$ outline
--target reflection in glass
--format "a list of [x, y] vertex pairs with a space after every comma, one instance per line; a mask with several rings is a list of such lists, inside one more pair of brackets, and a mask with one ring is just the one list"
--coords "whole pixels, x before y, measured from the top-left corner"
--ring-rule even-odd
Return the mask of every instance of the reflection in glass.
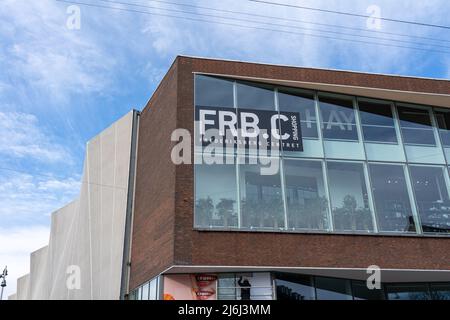
[[276, 288], [276, 292], [277, 300], [315, 300], [315, 292], [311, 276], [290, 274], [277, 274], [275, 282]]
[[315, 277], [316, 292], [317, 296], [317, 300], [352, 300], [351, 285], [350, 280], [339, 279], [335, 278]]
[[420, 216], [423, 232], [439, 232], [450, 233], [450, 205], [449, 194], [443, 174], [444, 172], [442, 167], [410, 166], [411, 177], [417, 205]]
[[238, 294], [237, 290], [238, 286], [236, 282], [236, 279], [235, 274], [231, 273], [229, 274], [220, 274], [218, 278], [218, 300], [236, 300]]
[[375, 209], [378, 221], [380, 231], [415, 232], [415, 226], [409, 197], [406, 184], [403, 166], [399, 165], [375, 164], [369, 164], [371, 182], [372, 184]]
[[141, 300], [149, 300], [149, 284], [148, 282], [144, 285], [143, 285], [142, 289], [142, 293]]
[[355, 119], [355, 114], [353, 106], [353, 102], [351, 98], [336, 98], [325, 96], [319, 96], [319, 102], [322, 124], [323, 138], [328, 139], [345, 140], [358, 141], [358, 138]]
[[275, 111], [275, 97], [273, 88], [265, 85], [253, 84], [245, 82], [237, 82], [237, 102], [238, 108], [245, 109], [271, 110]]
[[200, 75], [196, 75], [195, 80], [195, 105], [202, 107], [228, 107], [233, 108], [234, 104], [233, 93], [233, 81], [224, 79]]
[[[276, 229], [284, 227], [284, 209], [282, 197], [280, 171], [279, 169], [276, 174], [268, 175], [261, 174], [261, 164], [239, 164], [241, 208], [242, 226], [248, 228], [267, 228]], [[266, 159], [262, 160], [265, 164]]]
[[236, 165], [218, 164], [209, 165], [205, 164], [195, 165], [195, 226], [200, 227], [237, 227], [238, 223], [236, 201], [237, 197], [236, 176]]
[[284, 162], [288, 223], [288, 228], [294, 228], [316, 230], [326, 230], [328, 227], [328, 217], [327, 219], [328, 205], [323, 178], [322, 163], [318, 161], [311, 161], [287, 159]]
[[359, 163], [328, 162], [327, 163], [329, 188], [330, 192], [333, 217], [334, 229], [338, 231], [373, 231], [372, 218], [369, 205], [363, 165]]
[[300, 116], [302, 138], [318, 138], [317, 123], [316, 115], [315, 110], [315, 106], [314, 95], [311, 93], [305, 93], [287, 89], [279, 89], [278, 95], [279, 105], [280, 111], [299, 112]]
[[150, 281], [150, 289], [149, 300], [157, 300], [157, 296], [158, 294], [157, 290], [158, 290], [157, 286], [158, 278], [156, 278]]
[[420, 109], [408, 107], [397, 107], [399, 116], [401, 129], [402, 131], [403, 141], [405, 144], [428, 145], [434, 146], [436, 144], [430, 116], [429, 112], [425, 109]]
[[358, 101], [364, 141], [369, 142], [397, 143], [397, 139], [391, 107], [390, 103], [378, 103], [361, 100]]
[[448, 283], [446, 284], [431, 284], [431, 299], [434, 300], [450, 300], [450, 284]]
[[435, 110], [435, 114], [438, 126], [442, 144], [445, 147], [450, 147], [450, 112], [446, 110]]
[[423, 284], [413, 285], [405, 284], [407, 285], [387, 285], [386, 288], [387, 296], [388, 300], [429, 300], [430, 296], [428, 290], [427, 285]]
[[368, 289], [366, 281], [360, 281], [352, 280], [352, 291], [354, 300], [384, 300], [384, 295], [382, 290], [380, 289]]

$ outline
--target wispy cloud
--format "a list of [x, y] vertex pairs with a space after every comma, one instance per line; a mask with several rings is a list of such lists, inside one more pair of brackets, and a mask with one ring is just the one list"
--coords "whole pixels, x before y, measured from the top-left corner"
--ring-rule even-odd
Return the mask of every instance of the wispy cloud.
[[63, 179], [38, 175], [33, 176], [29, 174], [12, 171], [2, 170], [2, 175], [0, 175], [0, 204], [0, 217], [4, 225], [6, 224], [14, 226], [33, 222], [48, 223], [48, 218], [50, 213], [77, 197], [80, 187], [79, 177], [74, 177]]
[[0, 34], [4, 39], [4, 50], [0, 50], [3, 60], [8, 60], [3, 71], [13, 78], [19, 78], [36, 90], [48, 93], [50, 98], [65, 102], [71, 94], [88, 94], [94, 92], [100, 92], [111, 84], [111, 75], [116, 60], [101, 47], [91, 33], [80, 30], [71, 30], [65, 27], [68, 16], [62, 6], [55, 1], [44, 0], [40, 1], [7, 0], [2, 2], [0, 11], [1, 25], [3, 29]]
[[16, 157], [21, 158], [25, 157], [40, 161], [55, 162], [61, 161], [70, 162], [71, 158], [69, 151], [63, 146], [52, 140], [51, 135], [45, 132], [43, 128], [39, 126], [38, 119], [32, 114], [13, 112], [0, 112], [0, 154], [4, 157], [12, 158]]

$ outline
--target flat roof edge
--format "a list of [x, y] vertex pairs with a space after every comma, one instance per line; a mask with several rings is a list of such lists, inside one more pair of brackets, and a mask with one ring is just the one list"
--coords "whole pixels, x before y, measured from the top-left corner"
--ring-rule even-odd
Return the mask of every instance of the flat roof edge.
[[290, 68], [303, 69], [307, 69], [321, 71], [341, 72], [348, 73], [379, 76], [394, 77], [412, 79], [426, 80], [437, 81], [450, 82], [450, 79], [441, 78], [423, 77], [415, 76], [411, 76], [396, 74], [369, 72], [365, 72], [361, 71], [340, 69], [299, 66], [287, 64], [282, 64], [268, 63], [252, 61], [232, 59], [207, 57], [188, 55], [178, 55], [177, 58], [181, 57], [182, 58], [199, 59], [216, 61], [220, 61], [240, 63], [253, 64], [267, 66], [283, 67]]

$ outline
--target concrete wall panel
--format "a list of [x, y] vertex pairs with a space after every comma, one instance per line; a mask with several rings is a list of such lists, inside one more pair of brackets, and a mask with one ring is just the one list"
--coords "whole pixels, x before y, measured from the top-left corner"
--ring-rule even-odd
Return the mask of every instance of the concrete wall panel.
[[[31, 256], [30, 274], [18, 279], [17, 299], [119, 299], [124, 245], [125, 224], [127, 211], [129, 173], [131, 154], [131, 141], [134, 117], [133, 110], [87, 143], [87, 147], [79, 198], [52, 214], [51, 229], [49, 245], [34, 252]], [[79, 275], [79, 289], [75, 279]]]

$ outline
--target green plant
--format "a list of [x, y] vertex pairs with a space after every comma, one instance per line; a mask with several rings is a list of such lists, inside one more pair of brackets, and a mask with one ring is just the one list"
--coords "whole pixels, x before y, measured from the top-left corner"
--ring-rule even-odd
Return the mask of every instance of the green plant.
[[224, 227], [228, 227], [230, 220], [231, 220], [236, 217], [236, 213], [234, 209], [234, 205], [235, 201], [230, 199], [222, 198], [218, 204], [216, 206], [216, 212], [219, 217], [223, 220]]
[[196, 224], [200, 226], [210, 226], [214, 209], [213, 201], [209, 196], [206, 198], [201, 198], [196, 201], [195, 214], [196, 221], [197, 223]]

